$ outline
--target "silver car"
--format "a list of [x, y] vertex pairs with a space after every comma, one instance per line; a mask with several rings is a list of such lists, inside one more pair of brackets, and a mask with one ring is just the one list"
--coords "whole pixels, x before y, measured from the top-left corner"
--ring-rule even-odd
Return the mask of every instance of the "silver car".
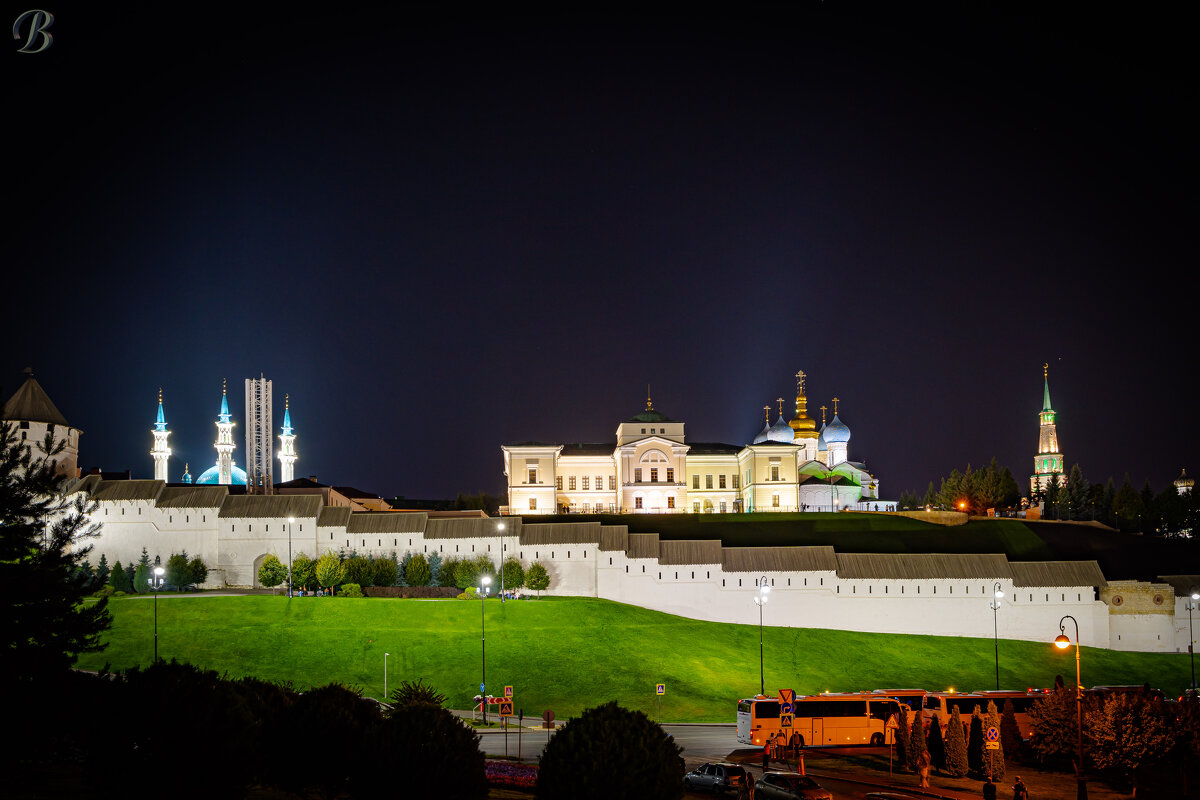
[[782, 800], [833, 800], [832, 792], [821, 787], [812, 778], [792, 772], [767, 772], [755, 785], [755, 798], [778, 798]]
[[684, 786], [688, 791], [705, 790], [719, 793], [730, 792], [737, 792], [742, 783], [751, 780], [745, 769], [740, 765], [724, 762], [704, 764], [684, 776]]

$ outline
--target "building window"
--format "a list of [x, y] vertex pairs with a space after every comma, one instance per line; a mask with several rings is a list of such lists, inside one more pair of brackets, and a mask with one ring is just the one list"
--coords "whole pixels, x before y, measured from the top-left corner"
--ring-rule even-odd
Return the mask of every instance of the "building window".
[[562, 491], [563, 487], [563, 481], [562, 476], [557, 476], [555, 482], [557, 491]]
[[650, 482], [656, 483], [658, 480], [658, 468], [650, 468]]
[[635, 468], [634, 472], [635, 476], [635, 483], [638, 483], [642, 482], [642, 468]]
[[705, 476], [705, 489], [713, 489], [713, 477], [710, 473]]
[[727, 479], [726, 474], [721, 474], [718, 476], [719, 486], [720, 489], [726, 489], [727, 487], [726, 483]]
[[772, 495], [772, 508], [780, 508], [780, 494], [776, 493]]
[[596, 475], [594, 483], [595, 489], [599, 491], [603, 489], [603, 475]]
[[635, 497], [635, 509], [639, 509], [643, 508], [643, 497]]
[[700, 501], [693, 501], [693, 513], [700, 513]]
[[610, 475], [608, 479], [608, 487], [609, 491], [615, 491], [616, 486], [615, 475]]
[[581, 489], [586, 491], [590, 489], [590, 476], [584, 476], [581, 479], [582, 485]]
[[674, 468], [666, 468], [666, 481], [669, 483], [674, 483]]
[[529, 510], [537, 510], [537, 499], [531, 497], [529, 500]]
[[780, 481], [780, 467], [774, 464], [771, 468], [771, 481]]
[[669, 496], [667, 499], [667, 506], [670, 510], [675, 508], [675, 500], [674, 496]]
[[699, 483], [700, 478], [699, 474], [694, 474], [692, 482], [692, 488], [697, 490], [700, 488]]
[[732, 477], [732, 489], [740, 489], [740, 475], [735, 473]]
[[727, 505], [725, 500], [721, 500], [719, 504], [719, 509], [722, 514], [727, 513]]
[[569, 490], [574, 491], [576, 490], [577, 486], [576, 476], [571, 475], [568, 479], [569, 485]]
[[642, 428], [641, 431], [642, 434], [646, 434], [647, 433], [647, 429], [646, 428]]
[[527, 473], [527, 483], [532, 484], [537, 484], [537, 468], [528, 468]]

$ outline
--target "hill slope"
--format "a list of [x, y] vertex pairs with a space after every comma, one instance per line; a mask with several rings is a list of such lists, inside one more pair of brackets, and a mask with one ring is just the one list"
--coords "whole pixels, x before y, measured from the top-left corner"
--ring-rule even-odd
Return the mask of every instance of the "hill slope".
[[[547, 598], [540, 601], [486, 602], [488, 692], [500, 696], [504, 685], [515, 685], [516, 707], [534, 716], [551, 707], [560, 718], [611, 699], [656, 716], [654, 683], [667, 683], [663, 721], [732, 721], [736, 699], [759, 691], [758, 627], [695, 621], [607, 601], [582, 598]], [[382, 697], [384, 653], [388, 652], [389, 687], [420, 678], [438, 687], [456, 708], [467, 708], [481, 681], [479, 602], [324, 598], [164, 596], [159, 601], [160, 654], [236, 676], [248, 675], [294, 683], [298, 688], [338, 681], [362, 687], [367, 695]], [[993, 642], [985, 639], [869, 634], [815, 629], [767, 627], [763, 632], [767, 692], [786, 686], [802, 693], [904, 686], [968, 689], [994, 688]], [[1188, 683], [1187, 655], [1137, 654], [1085, 649], [1082, 656], [1084, 685], [1148, 682], [1176, 695]], [[111, 604], [114, 620], [107, 651], [82, 658], [79, 667], [120, 669], [151, 662], [153, 650], [153, 601], [148, 598], [116, 598]], [[1000, 641], [1001, 684], [1006, 687], [1050, 686], [1056, 674], [1071, 675], [1074, 658], [1048, 644], [1056, 630], [1047, 630], [1047, 644]]]

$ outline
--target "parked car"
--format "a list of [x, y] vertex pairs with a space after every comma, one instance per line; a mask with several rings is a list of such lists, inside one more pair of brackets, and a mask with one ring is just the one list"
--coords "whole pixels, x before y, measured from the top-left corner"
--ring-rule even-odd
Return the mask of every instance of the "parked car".
[[829, 790], [823, 788], [812, 778], [792, 772], [768, 772], [755, 783], [755, 798], [778, 798], [782, 800], [832, 800], [833, 796]]
[[684, 776], [684, 784], [687, 791], [700, 790], [706, 790], [718, 793], [731, 792], [736, 792], [743, 782], [751, 780], [746, 770], [740, 765], [724, 762], [704, 764]]

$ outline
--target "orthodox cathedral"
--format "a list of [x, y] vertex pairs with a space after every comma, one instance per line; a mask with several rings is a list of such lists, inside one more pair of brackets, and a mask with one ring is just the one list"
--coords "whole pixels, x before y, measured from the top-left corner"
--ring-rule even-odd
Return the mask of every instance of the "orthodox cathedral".
[[832, 421], [818, 423], [808, 416], [804, 371], [796, 373], [795, 413], [790, 420], [782, 416], [783, 398], [778, 398], [778, 419], [771, 424], [767, 405], [763, 428], [751, 443], [742, 446], [715, 442], [686, 442], [685, 423], [670, 418], [654, 408], [649, 396], [644, 411], [618, 425], [615, 442], [566, 444], [539, 442], [522, 442], [502, 446], [508, 498], [506, 513], [528, 515], [564, 513], [710, 513], [832, 511], [847, 509], [895, 510], [895, 501], [879, 500], [879, 481], [862, 463], [848, 460], [849, 428], [839, 417], [836, 397]]

